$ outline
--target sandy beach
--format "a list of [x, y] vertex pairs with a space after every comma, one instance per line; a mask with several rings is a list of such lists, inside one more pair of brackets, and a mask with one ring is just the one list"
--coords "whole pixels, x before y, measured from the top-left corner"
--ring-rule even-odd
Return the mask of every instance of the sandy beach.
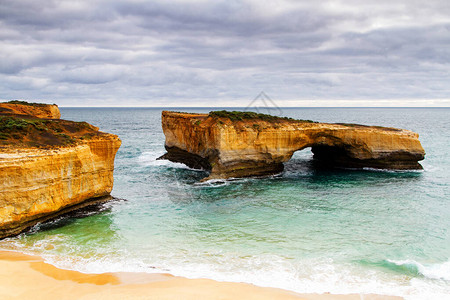
[[219, 282], [207, 279], [188, 279], [167, 274], [125, 273], [86, 274], [75, 271], [63, 270], [44, 262], [42, 258], [14, 252], [1, 251], [0, 256], [0, 299], [7, 299], [193, 299], [197, 300], [202, 299], [291, 299], [328, 300], [335, 299], [356, 300], [403, 299], [398, 297], [375, 295], [364, 295], [354, 294], [350, 295], [312, 294], [299, 294], [279, 289], [260, 287], [243, 283]]

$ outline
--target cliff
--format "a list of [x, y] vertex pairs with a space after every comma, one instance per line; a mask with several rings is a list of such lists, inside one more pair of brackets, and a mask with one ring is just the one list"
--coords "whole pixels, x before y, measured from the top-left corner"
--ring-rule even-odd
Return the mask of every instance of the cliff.
[[339, 124], [317, 123], [310, 121], [288, 119], [253, 113], [231, 112], [213, 112], [209, 114], [193, 114], [162, 111], [162, 127], [166, 138], [165, 145], [167, 153], [160, 158], [183, 163], [193, 168], [199, 168], [211, 171], [207, 179], [256, 176], [280, 173], [283, 169], [283, 163], [289, 160], [295, 151], [310, 147], [314, 155], [314, 159], [324, 164], [337, 167], [360, 168], [367, 167], [383, 169], [422, 169], [418, 162], [424, 158], [425, 153], [418, 139], [418, 134], [408, 130], [352, 124]]
[[4, 103], [0, 103], [0, 114], [26, 115], [35, 117], [40, 118], [55, 119], [59, 119], [61, 115], [58, 106], [54, 104], [30, 103], [23, 101], [14, 100]]
[[121, 144], [120, 139], [115, 135], [101, 132], [95, 127], [84, 122], [75, 122], [63, 120], [40, 119], [29, 115], [4, 115], [0, 114], [0, 238], [17, 234], [39, 222], [45, 221], [61, 214], [105, 199], [111, 192], [113, 185], [114, 157]]

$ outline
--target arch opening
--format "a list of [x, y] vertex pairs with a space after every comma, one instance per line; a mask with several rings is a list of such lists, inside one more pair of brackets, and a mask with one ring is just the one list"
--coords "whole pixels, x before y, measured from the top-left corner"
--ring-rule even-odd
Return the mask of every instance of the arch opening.
[[[352, 157], [351, 150], [348, 146], [341, 144], [331, 146], [327, 145], [312, 145], [295, 151], [289, 160], [290, 161], [285, 162], [285, 167], [289, 169], [294, 168], [305, 168], [303, 167], [324, 169], [333, 168], [361, 168], [371, 166], [378, 167], [381, 165], [375, 166], [374, 161], [370, 163], [370, 160], [362, 160]], [[299, 166], [303, 163], [304, 167]]]

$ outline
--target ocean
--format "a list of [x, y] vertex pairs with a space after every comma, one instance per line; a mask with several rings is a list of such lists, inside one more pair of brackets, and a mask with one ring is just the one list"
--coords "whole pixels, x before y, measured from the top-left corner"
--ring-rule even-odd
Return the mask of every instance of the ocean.
[[[450, 108], [282, 108], [279, 112], [288, 117], [335, 123], [355, 123], [403, 128], [418, 132], [426, 154], [423, 171], [337, 170], [316, 169], [311, 162], [312, 156], [310, 148], [296, 152], [281, 174], [264, 178], [252, 178], [198, 183], [207, 173], [156, 158], [165, 153], [160, 108], [61, 108], [62, 119], [86, 121], [105, 131], [119, 135], [123, 143], [116, 156], [113, 196], [118, 199], [102, 206], [98, 211], [88, 211], [35, 226], [29, 232], [0, 241], [0, 249], [40, 255], [48, 262], [59, 267], [90, 273], [128, 271], [133, 272], [165, 273], [192, 278], [209, 278], [222, 281], [247, 282], [262, 286], [282, 288], [302, 293], [372, 293], [403, 296], [407, 299], [450, 299], [450, 157], [447, 153], [450, 146]], [[222, 108], [172, 108], [177, 111], [205, 112]]]

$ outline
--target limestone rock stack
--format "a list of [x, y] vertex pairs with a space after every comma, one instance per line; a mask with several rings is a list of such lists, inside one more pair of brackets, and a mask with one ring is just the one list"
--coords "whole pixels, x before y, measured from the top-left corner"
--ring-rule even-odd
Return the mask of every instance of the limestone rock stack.
[[384, 169], [422, 169], [418, 162], [424, 158], [425, 153], [418, 138], [418, 134], [408, 130], [352, 124], [337, 124], [319, 123], [247, 113], [195, 114], [164, 111], [162, 115], [162, 127], [166, 138], [165, 145], [167, 153], [160, 158], [183, 163], [194, 168], [202, 168], [211, 172], [207, 179], [256, 176], [279, 173], [283, 170], [283, 163], [289, 160], [295, 151], [311, 147], [315, 159], [325, 164], [341, 167], [358, 168], [366, 167]]
[[[0, 108], [0, 118], [3, 137], [0, 144], [0, 238], [16, 234], [37, 223], [69, 211], [97, 201], [110, 194], [113, 186], [114, 157], [122, 142], [116, 135], [99, 132], [97, 128], [83, 122], [74, 122], [55, 119], [60, 116], [59, 109], [55, 110], [53, 106], [40, 106], [22, 105], [27, 107], [18, 108], [19, 104], [14, 104], [15, 115], [11, 117], [11, 113], [2, 114], [2, 108], [12, 109], [10, 105], [1, 103]], [[18, 111], [27, 111], [26, 118], [22, 119]], [[49, 119], [39, 119], [35, 116], [44, 116]]]

